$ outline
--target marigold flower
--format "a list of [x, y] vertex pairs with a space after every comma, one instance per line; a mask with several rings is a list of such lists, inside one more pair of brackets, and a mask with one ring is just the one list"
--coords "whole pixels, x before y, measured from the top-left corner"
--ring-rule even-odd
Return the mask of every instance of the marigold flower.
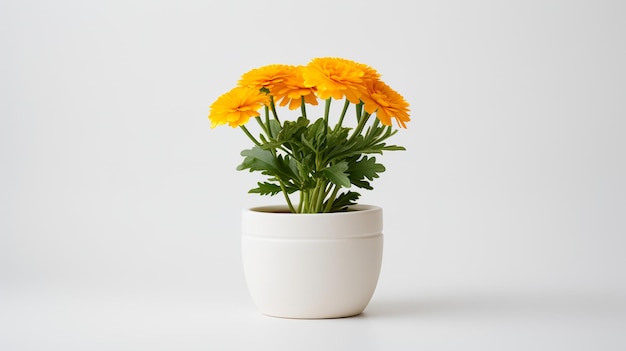
[[238, 83], [238, 86], [254, 88], [258, 90], [265, 88], [269, 90], [272, 95], [276, 89], [282, 87], [286, 80], [293, 75], [293, 65], [273, 64], [257, 68], [251, 70], [242, 75]]
[[251, 117], [259, 116], [258, 110], [269, 103], [269, 96], [254, 88], [242, 87], [235, 87], [228, 92], [220, 96], [210, 107], [210, 112], [208, 117], [211, 122], [211, 129], [219, 125], [227, 124], [232, 127], [237, 127], [246, 124]]
[[368, 85], [368, 94], [362, 96], [365, 112], [372, 114], [375, 112], [377, 117], [381, 123], [388, 126], [392, 126], [391, 118], [395, 118], [397, 122], [402, 128], [406, 128], [405, 122], [410, 121], [409, 112], [409, 104], [405, 101], [404, 97], [380, 80]]
[[358, 104], [362, 95], [366, 93], [366, 84], [374, 81], [378, 79], [380, 75], [372, 68], [364, 64], [342, 58], [328, 57], [323, 58], [316, 58], [310, 61], [303, 73], [304, 83], [305, 87], [315, 87], [317, 90], [317, 96], [322, 99], [334, 98], [338, 100], [346, 97], [351, 103]]
[[276, 101], [280, 101], [280, 106], [285, 106], [289, 104], [288, 109], [294, 110], [301, 106], [303, 97], [306, 104], [317, 105], [318, 103], [315, 93], [316, 89], [311, 87], [306, 87], [304, 84], [304, 80], [302, 76], [304, 70], [304, 66], [296, 66], [291, 68], [291, 75], [287, 76], [283, 82], [280, 85], [276, 85], [271, 95], [273, 95]]

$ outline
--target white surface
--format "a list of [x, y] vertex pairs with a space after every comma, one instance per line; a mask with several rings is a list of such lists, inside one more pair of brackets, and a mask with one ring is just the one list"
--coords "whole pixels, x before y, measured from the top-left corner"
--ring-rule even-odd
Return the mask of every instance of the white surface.
[[626, 307], [622, 298], [566, 292], [562, 294], [488, 293], [474, 293], [466, 291], [383, 293], [376, 295], [363, 315], [350, 318], [326, 320], [296, 320], [268, 317], [257, 313], [248, 298], [235, 293], [229, 296], [212, 295], [192, 296], [183, 294], [173, 295], [97, 293], [80, 294], [64, 293], [11, 296], [10, 305], [1, 304], [3, 315], [12, 315], [9, 321], [3, 318], [1, 340], [4, 350], [202, 350], [210, 349], [231, 350], [255, 349], [260, 350], [350, 350], [411, 350], [422, 348], [433, 350], [622, 350], [626, 340], [624, 333]]
[[[124, 1], [86, 2], [65, 0], [54, 2], [2, 1], [0, 12], [0, 350], [195, 349], [289, 349], [476, 350], [625, 350], [625, 327], [626, 165], [626, 26], [623, 1], [431, 1], [322, 1], [304, 4], [292, 1]], [[407, 152], [391, 153], [379, 158], [388, 169], [361, 200], [385, 208], [385, 250], [380, 282], [370, 306], [361, 318], [326, 321], [294, 321], [270, 319], [256, 314], [244, 288], [239, 247], [239, 210], [275, 201], [246, 194], [259, 178], [252, 174], [235, 171], [240, 150], [249, 146], [241, 132], [227, 128], [209, 129], [208, 105], [249, 69], [271, 63], [303, 64], [315, 56], [338, 55], [371, 65], [412, 104], [412, 120], [393, 142], [406, 146]]]

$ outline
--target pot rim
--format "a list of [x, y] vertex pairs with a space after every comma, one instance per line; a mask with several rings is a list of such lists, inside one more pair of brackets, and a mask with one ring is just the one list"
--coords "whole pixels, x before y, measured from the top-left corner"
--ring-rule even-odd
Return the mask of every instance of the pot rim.
[[257, 206], [242, 210], [241, 222], [243, 236], [249, 236], [270, 238], [315, 239], [362, 238], [382, 235], [383, 221], [382, 208], [377, 206], [365, 204], [349, 206], [350, 211], [326, 213], [290, 213], [286, 205], [279, 205]]
[[289, 211], [289, 206], [280, 204], [282, 205], [265, 205], [250, 207], [245, 209], [244, 211], [247, 211], [260, 213], [282, 215], [286, 214], [300, 216], [323, 215], [345, 215], [349, 213], [361, 212], [366, 211], [376, 211], [382, 209], [378, 206], [366, 204], [357, 204], [348, 206], [348, 211], [329, 212], [323, 213], [293, 213]]

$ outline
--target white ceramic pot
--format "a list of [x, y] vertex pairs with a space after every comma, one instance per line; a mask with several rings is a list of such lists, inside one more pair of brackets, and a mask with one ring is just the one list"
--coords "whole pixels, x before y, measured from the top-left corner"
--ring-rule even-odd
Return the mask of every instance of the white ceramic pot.
[[372, 205], [355, 205], [346, 212], [321, 214], [292, 214], [283, 206], [258, 207], [244, 210], [242, 214], [242, 254], [244, 273], [251, 297], [261, 313], [276, 317], [309, 319], [346, 317], [360, 314], [371, 300], [379, 278], [383, 254], [382, 209]]

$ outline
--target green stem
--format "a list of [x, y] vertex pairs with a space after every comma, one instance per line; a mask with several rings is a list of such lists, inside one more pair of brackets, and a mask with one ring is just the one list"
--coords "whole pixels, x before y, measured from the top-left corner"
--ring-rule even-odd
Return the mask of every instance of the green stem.
[[315, 212], [323, 212], [323, 203], [329, 191], [329, 189], [327, 189], [330, 183], [326, 183], [322, 185], [324, 186], [320, 186], [318, 190], [319, 193], [316, 200], [315, 208]]
[[240, 127], [248, 137], [256, 146], [260, 146], [261, 144], [261, 143], [257, 141], [254, 137], [244, 125], [240, 125]]
[[303, 192], [303, 200], [302, 209], [301, 213], [307, 213], [310, 205], [311, 189], [308, 189]]
[[356, 110], [355, 108], [357, 121], [360, 121], [361, 119], [362, 112], [363, 108], [363, 104], [361, 101], [360, 103], [356, 105]]
[[306, 199], [306, 192], [301, 190], [299, 193], [300, 197], [298, 206], [297, 213], [301, 213], [303, 208], [303, 204], [305, 203]]
[[[316, 206], [318, 194], [318, 186], [317, 183], [314, 189], [312, 189], [312, 193], [310, 198], [309, 201], [309, 207], [307, 211], [309, 213], [315, 213], [316, 211]], [[317, 182], [318, 184], [320, 183], [318, 182]]]
[[325, 103], [325, 108], [324, 117], [325, 125], [328, 126], [329, 114], [332, 98], [328, 98]]
[[349, 142], [353, 141], [356, 137], [358, 135], [361, 133], [370, 116], [371, 116], [369, 113], [365, 112], [361, 117], [358, 122], [357, 127], [356, 127], [348, 141]]
[[266, 128], [265, 129], [267, 134], [270, 139], [272, 138], [270, 125], [269, 120], [269, 108], [267, 105], [264, 107], [265, 115], [265, 124]]
[[304, 96], [301, 96], [301, 107], [302, 117], [307, 118], [306, 109], [306, 105]]
[[309, 207], [307, 210], [308, 213], [315, 213], [317, 208], [316, 206], [318, 197], [319, 197], [319, 189], [321, 186], [320, 181], [321, 183], [321, 179], [317, 179], [315, 187], [312, 190], [312, 194], [309, 200]]
[[379, 127], [380, 123], [380, 121], [377, 117], [372, 124], [371, 129], [372, 131]]
[[391, 126], [387, 126], [383, 128], [387, 129], [386, 130], [386, 132], [380, 137], [371, 143], [371, 145], [373, 145], [378, 144], [394, 135], [399, 131], [397, 130], [393, 130], [393, 127]]
[[279, 181], [280, 186], [283, 194], [285, 198], [289, 208], [292, 213], [295, 213], [296, 211], [291, 201], [283, 182], [281, 181]]
[[334, 185], [334, 189], [333, 192], [329, 198], [327, 205], [324, 211], [325, 212], [330, 212], [335, 199], [336, 199], [340, 187], [336, 185]]
[[348, 99], [346, 99], [344, 105], [343, 109], [338, 122], [335, 128], [335, 130], [338, 130], [341, 126], [350, 103]]
[[286, 154], [288, 155], [300, 166], [302, 165], [301, 161], [294, 155], [292, 151], [281, 145], [277, 148], [282, 151]]
[[260, 117], [261, 116], [256, 116], [255, 119], [263, 131], [266, 135], [270, 135], [269, 134], [265, 125]]
[[270, 104], [273, 115], [277, 122], [280, 124], [280, 120], [279, 120], [275, 105], [274, 98], [274, 97], [270, 95]]

